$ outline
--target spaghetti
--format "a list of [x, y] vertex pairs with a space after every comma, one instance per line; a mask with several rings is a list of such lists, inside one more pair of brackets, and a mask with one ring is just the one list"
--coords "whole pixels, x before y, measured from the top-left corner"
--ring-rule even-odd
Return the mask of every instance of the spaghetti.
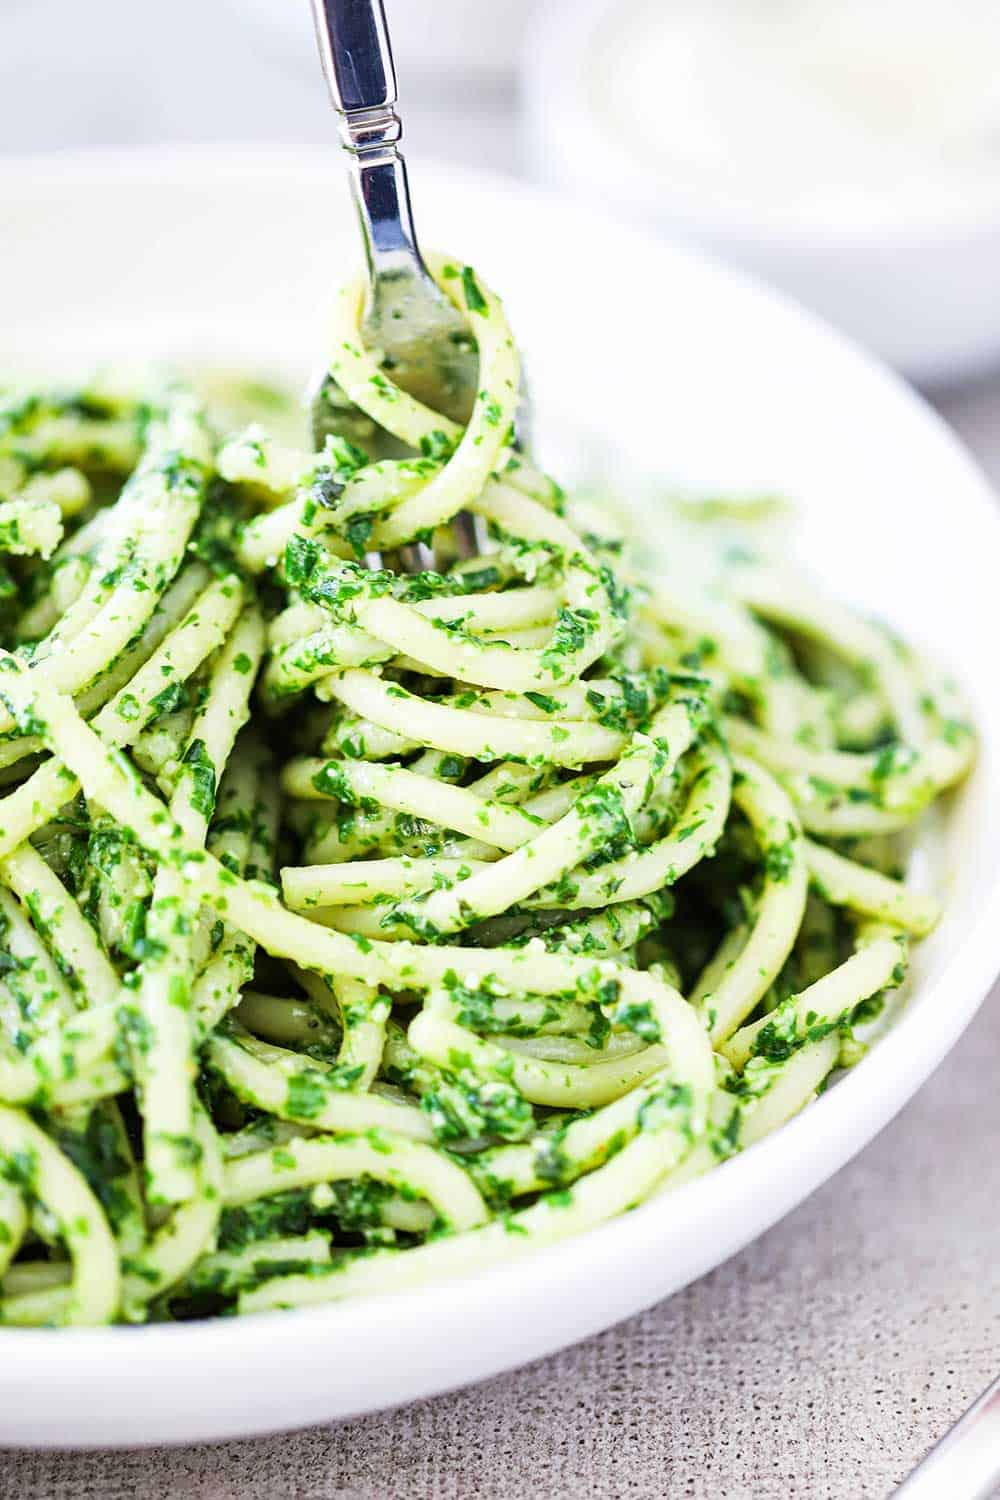
[[[361, 282], [338, 300], [331, 371], [347, 398], [409, 456], [377, 460], [341, 438], [310, 454], [254, 428], [221, 441], [193, 394], [173, 385], [137, 396], [107, 387], [10, 393], [0, 403], [0, 1240], [0, 1320], [13, 1325], [131, 1322], [279, 1308], [401, 1288], [479, 1268], [587, 1229], [702, 1172], [783, 1124], [864, 1050], [856, 1031], [904, 978], [910, 942], [934, 926], [936, 904], [900, 880], [907, 829], [968, 768], [975, 746], [952, 687], [895, 638], [741, 550], [713, 551], [713, 585], [679, 590], [642, 574], [627, 540], [566, 498], [513, 444], [518, 357], [498, 300], [469, 268], [435, 260], [435, 278], [467, 319], [480, 353], [480, 393], [464, 431], [404, 393], [360, 342]], [[440, 570], [411, 575], [389, 566], [395, 548], [432, 539]], [[452, 549], [449, 524], [461, 510], [479, 518], [482, 552], [471, 560]]]

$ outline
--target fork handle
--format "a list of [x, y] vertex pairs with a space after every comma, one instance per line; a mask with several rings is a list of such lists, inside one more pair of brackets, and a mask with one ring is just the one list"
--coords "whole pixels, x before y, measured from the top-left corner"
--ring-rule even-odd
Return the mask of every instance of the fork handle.
[[335, 109], [342, 118], [342, 134], [346, 150], [362, 153], [398, 142], [402, 125], [394, 109], [397, 99], [396, 79], [382, 0], [313, 0], [313, 10], [322, 64]]
[[349, 157], [352, 193], [361, 223], [369, 269], [374, 282], [382, 276], [425, 275], [414, 229], [405, 163], [398, 149], [403, 127], [395, 107], [397, 100], [396, 78], [382, 0], [312, 0], [319, 52], [334, 107], [340, 118], [341, 142]]

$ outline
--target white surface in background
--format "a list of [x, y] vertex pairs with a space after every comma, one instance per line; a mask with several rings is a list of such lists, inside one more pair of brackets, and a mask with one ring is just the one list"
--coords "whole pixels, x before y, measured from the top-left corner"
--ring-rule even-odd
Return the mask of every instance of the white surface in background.
[[[897, 202], [891, 213], [870, 192], [867, 211], [828, 213], [823, 221], [797, 213], [793, 195], [721, 193], [707, 174], [695, 185], [692, 172], [665, 172], [650, 164], [640, 131], [614, 130], [594, 104], [592, 78], [596, 49], [607, 51], [629, 11], [617, 0], [551, 0], [542, 8], [525, 53], [526, 140], [533, 170], [545, 181], [591, 203], [598, 201], [674, 240], [696, 245], [784, 290], [915, 379], [940, 383], [982, 372], [1000, 360], [1000, 195], [986, 173], [976, 175], [977, 191], [961, 198], [959, 213], [932, 195], [928, 211], [915, 216]], [[728, 120], [735, 170], [745, 137], [765, 153], [761, 135], [781, 133], [756, 121], [757, 102], [747, 100], [748, 81], [741, 80], [747, 122], [744, 129], [717, 73], [726, 71], [708, 46], [699, 53], [705, 76], [692, 87], [700, 106], [692, 130], [715, 128], [713, 110], [704, 111], [705, 98]], [[645, 76], [654, 43], [651, 36], [631, 52], [640, 72], [616, 84], [624, 98], [644, 89], [642, 108], [671, 114], [672, 80]], [[878, 61], [885, 92], [900, 87], [906, 70], [887, 39]], [[799, 130], [807, 137], [808, 115], [788, 111], [784, 157], [795, 155]], [[751, 0], [756, 7], [769, 2], [792, 14], [809, 0]], [[736, 73], [754, 68], [754, 52], [729, 58]], [[688, 127], [683, 108], [673, 122], [679, 138]], [[839, 0], [821, 0], [824, 12], [837, 13]], [[912, 107], [917, 115], [925, 106], [917, 88]], [[730, 0], [732, 14], [741, 16], [744, 0]], [[647, 7], [645, 15], [662, 17], [661, 9]], [[686, 9], [694, 0], [670, 0]], [[764, 112], [773, 104], [764, 89]]]
[[713, 0], [619, 0], [595, 32], [583, 65], [592, 106], [608, 130], [660, 177], [667, 192], [687, 191], [731, 209], [733, 205], [842, 232], [845, 226], [939, 221], [945, 213], [959, 220], [981, 211], [983, 197], [1000, 203], [1000, 91], [996, 63], [1000, 47], [1000, 11], [993, 0], [804, 0], [792, 5], [769, 0], [721, 4]]
[[[316, 55], [309, 0], [105, 0], [0, 0], [0, 153], [171, 142], [220, 141], [335, 142], [335, 127]], [[387, 0], [401, 82], [407, 148], [414, 161], [427, 154], [509, 170], [516, 164], [512, 59], [525, 13], [535, 0]], [[486, 49], [501, 65], [469, 73], [466, 59], [475, 48]], [[454, 27], [456, 11], [466, 18], [464, 26]], [[465, 58], [465, 74], [455, 71]]]

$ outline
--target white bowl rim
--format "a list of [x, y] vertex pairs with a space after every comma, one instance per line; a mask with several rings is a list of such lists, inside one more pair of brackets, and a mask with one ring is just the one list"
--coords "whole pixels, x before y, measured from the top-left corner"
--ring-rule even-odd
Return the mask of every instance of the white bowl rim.
[[611, 194], [617, 201], [634, 204], [648, 197], [651, 181], [655, 186], [661, 222], [679, 231], [739, 241], [744, 248], [810, 251], [932, 250], [958, 242], [1000, 235], [1000, 193], [985, 191], [958, 211], [950, 206], [947, 215], [904, 212], [894, 221], [866, 222], [859, 214], [822, 223], [763, 202], [758, 212], [747, 207], [728, 211], [691, 189], [672, 188], [666, 175], [646, 165], [611, 128], [604, 128], [582, 94], [579, 82], [593, 35], [622, 0], [541, 0], [528, 25], [522, 61], [531, 130], [542, 120], [547, 121], [545, 145], [557, 151], [566, 191], [586, 192], [585, 179], [572, 163], [587, 162], [586, 180], [612, 184]]
[[[584, 1234], [495, 1267], [408, 1291], [277, 1313], [136, 1328], [0, 1329], [0, 1347], [18, 1390], [42, 1395], [56, 1365], [61, 1385], [84, 1389], [106, 1367], [123, 1380], [123, 1355], [136, 1388], [199, 1363], [204, 1371], [253, 1369], [253, 1355], [277, 1369], [310, 1351], [315, 1360], [327, 1355], [338, 1340], [389, 1349], [403, 1327], [420, 1333], [439, 1325], [473, 1329], [484, 1302], [506, 1305], [513, 1313], [525, 1301], [524, 1270], [531, 1269], [530, 1302], [541, 1306], [581, 1295], [627, 1266], [631, 1255], [654, 1255], [665, 1225], [682, 1206], [687, 1227], [694, 1237], [718, 1218], [718, 1201], [751, 1205], [773, 1182], [778, 1169], [806, 1184], [787, 1194], [783, 1213], [766, 1217], [771, 1225], [868, 1143], [923, 1083], [968, 1025], [1000, 968], [1000, 879], [980, 906], [976, 920], [921, 1004], [909, 1006], [879, 1045], [830, 1092], [779, 1131], [702, 1178]], [[0, 181], [53, 187], [84, 172], [114, 178], [154, 171], [162, 178], [198, 183], [215, 182], [220, 174], [255, 177], [271, 172], [316, 181], [318, 167], [330, 172], [331, 153], [322, 148], [183, 146], [20, 156], [0, 162]], [[966, 498], [1000, 546], [1000, 516], [990, 487], [957, 438], [917, 394], [877, 361], [813, 315], [742, 273], [718, 266], [709, 255], [671, 247], [668, 253], [741, 287], [811, 329], [810, 336], [850, 358], [912, 412], [914, 425], [935, 430], [937, 444], [950, 447], [956, 474], [964, 470]], [[507, 1369], [517, 1360], [489, 1360], [479, 1370], [441, 1379], [396, 1382], [403, 1393], [353, 1409], [367, 1412]], [[489, 174], [448, 169], [451, 178], [484, 184], [513, 199], [552, 206], [553, 195]], [[158, 1441], [184, 1441], [270, 1430], [261, 1421], [216, 1423], [209, 1419]], [[656, 1291], [609, 1318], [598, 1310], [573, 1337], [582, 1337], [660, 1298]], [[616, 227], [615, 236], [655, 257], [666, 252], [639, 229]], [[560, 1333], [534, 1342], [526, 1358], [535, 1358], [572, 1340]], [[45, 1446], [60, 1446], [59, 1438], [47, 1433]], [[561, 206], [560, 214], [573, 217], [573, 207]]]

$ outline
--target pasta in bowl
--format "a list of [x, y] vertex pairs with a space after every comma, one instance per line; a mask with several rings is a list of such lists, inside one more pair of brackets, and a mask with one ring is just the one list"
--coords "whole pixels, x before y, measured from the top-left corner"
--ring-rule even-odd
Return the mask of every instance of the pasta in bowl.
[[[563, 491], [512, 444], [518, 358], [499, 300], [469, 265], [437, 259], [434, 274], [467, 319], [480, 351], [480, 395], [464, 431], [405, 395], [359, 341], [360, 285], [339, 299], [330, 370], [366, 421], [316, 454], [270, 436], [264, 424], [224, 435], [186, 387], [17, 390], [0, 413], [7, 626], [0, 681], [5, 789], [0, 827], [5, 937], [0, 1098], [2, 1321], [19, 1324], [170, 1321], [395, 1292], [506, 1260], [585, 1230], [700, 1175], [782, 1125], [865, 1049], [858, 1033], [904, 979], [911, 942], [934, 927], [936, 904], [902, 880], [907, 830], [971, 765], [975, 739], [953, 684], [892, 634], [705, 527], [702, 572], [682, 585], [647, 575], [627, 532]], [[411, 575], [390, 566], [394, 548], [435, 536], [438, 570]], [[480, 518], [482, 549], [471, 560], [449, 552], [448, 524], [460, 510]], [[405, 456], [378, 457], [386, 433]]]

